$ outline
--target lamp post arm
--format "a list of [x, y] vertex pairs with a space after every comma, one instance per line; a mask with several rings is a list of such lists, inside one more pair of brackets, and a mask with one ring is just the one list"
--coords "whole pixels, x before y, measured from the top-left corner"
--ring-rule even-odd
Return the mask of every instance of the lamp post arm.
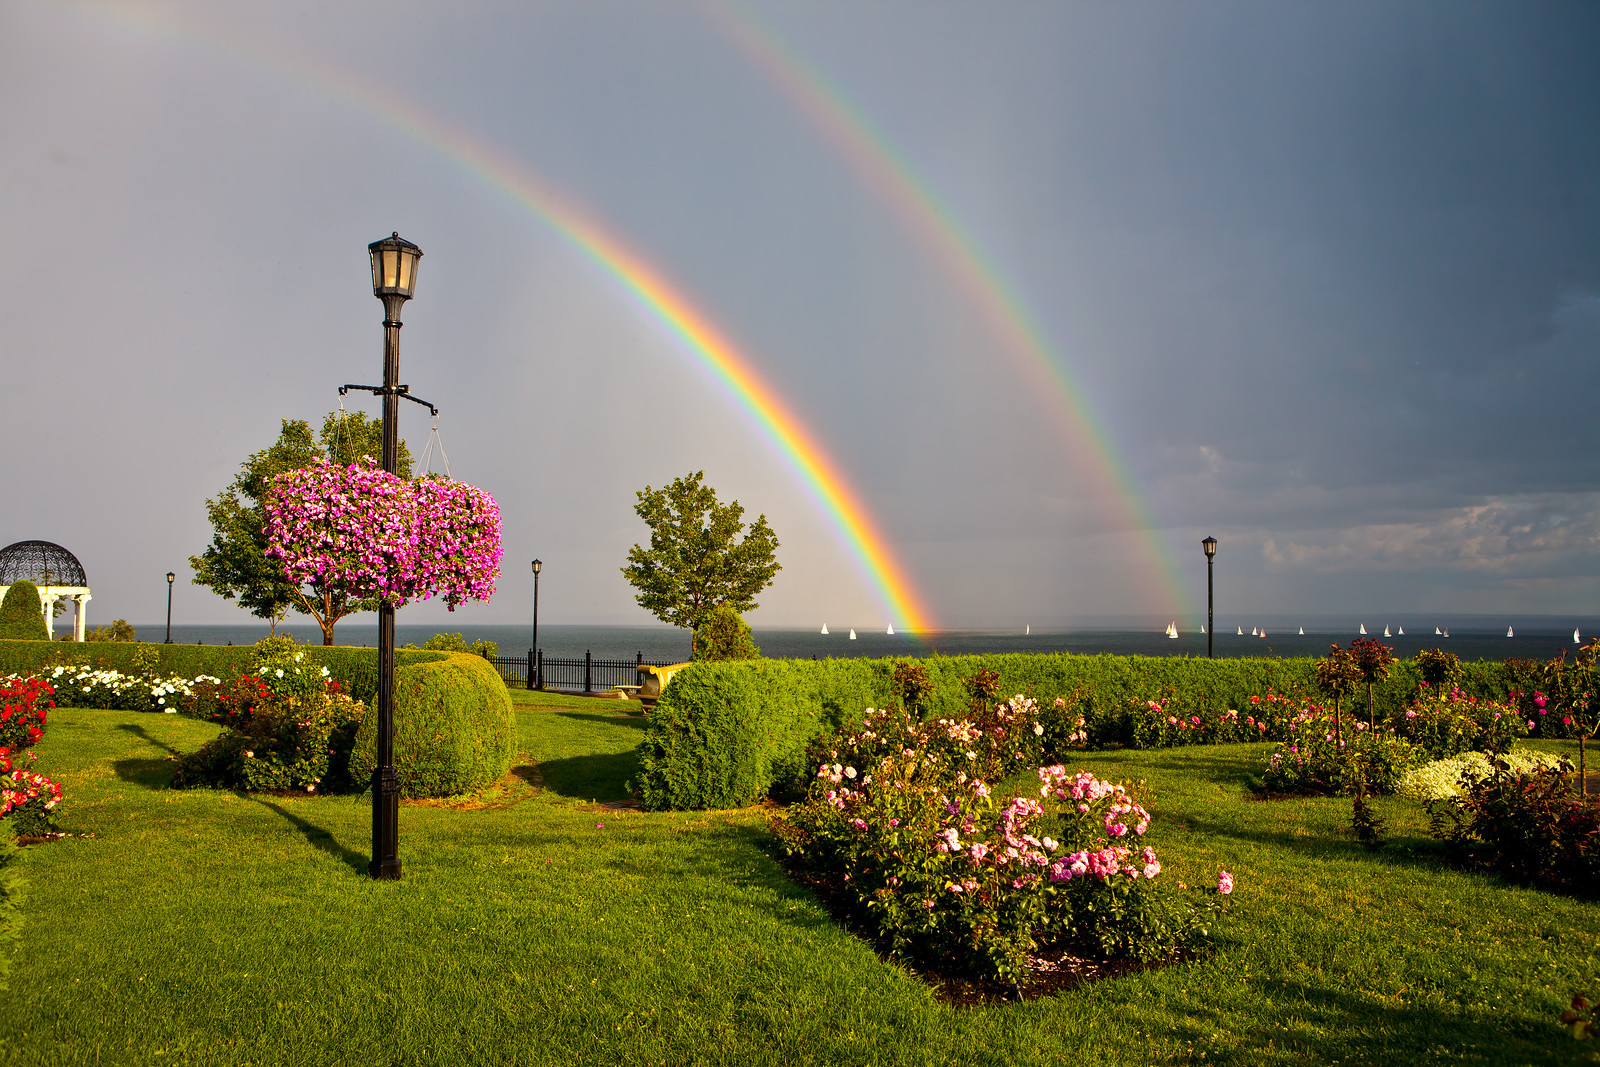
[[392, 388], [357, 384], [346, 384], [338, 388], [339, 395], [344, 396], [350, 390], [370, 392], [374, 395], [381, 396], [394, 395], [411, 401], [428, 408], [433, 416], [437, 416], [440, 412], [432, 403], [410, 394], [408, 385], [399, 385]]

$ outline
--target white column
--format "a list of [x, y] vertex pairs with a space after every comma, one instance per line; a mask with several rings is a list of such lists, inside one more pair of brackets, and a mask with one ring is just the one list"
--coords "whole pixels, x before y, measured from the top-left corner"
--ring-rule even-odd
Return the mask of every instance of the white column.
[[74, 628], [75, 640], [80, 643], [85, 641], [86, 633], [86, 604], [92, 597], [90, 593], [84, 592], [75, 596]]
[[58, 597], [54, 592], [41, 591], [41, 600], [43, 615], [47, 636], [50, 640], [54, 640], [53, 635], [53, 607]]

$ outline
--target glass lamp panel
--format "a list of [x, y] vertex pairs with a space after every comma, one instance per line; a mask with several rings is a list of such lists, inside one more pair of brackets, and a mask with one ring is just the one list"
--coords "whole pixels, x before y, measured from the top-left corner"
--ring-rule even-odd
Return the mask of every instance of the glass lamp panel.
[[375, 293], [379, 292], [382, 288], [382, 265], [381, 261], [382, 253], [376, 250], [371, 250], [370, 255], [372, 270], [373, 288]]
[[414, 279], [417, 257], [408, 251], [402, 251], [399, 256], [399, 266], [398, 279], [396, 284], [398, 289], [409, 296], [414, 286]]

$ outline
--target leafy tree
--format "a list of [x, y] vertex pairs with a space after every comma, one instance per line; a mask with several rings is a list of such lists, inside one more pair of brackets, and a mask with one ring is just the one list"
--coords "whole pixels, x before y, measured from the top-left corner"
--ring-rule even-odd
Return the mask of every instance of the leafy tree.
[[1597, 670], [1600, 665], [1600, 639], [1593, 639], [1578, 650], [1571, 665], [1567, 663], [1565, 648], [1544, 667], [1544, 687], [1557, 712], [1562, 712], [1577, 736], [1579, 751], [1578, 772], [1580, 795], [1588, 796], [1587, 745], [1600, 730], [1600, 701], [1595, 698], [1600, 686]]
[[1316, 684], [1321, 692], [1334, 701], [1336, 738], [1342, 739], [1340, 710], [1342, 698], [1353, 693], [1357, 684], [1362, 681], [1363, 675], [1354, 655], [1335, 643], [1327, 656], [1317, 662], [1315, 666]]
[[49, 640], [49, 635], [44, 621], [42, 600], [34, 583], [24, 578], [11, 583], [0, 603], [0, 638], [23, 640]]
[[754, 643], [750, 627], [730, 604], [720, 604], [712, 611], [695, 632], [693, 639], [691, 661], [738, 661], [759, 658], [762, 652]]
[[636, 602], [666, 623], [698, 631], [719, 605], [726, 605], [741, 615], [757, 607], [756, 596], [771, 583], [780, 566], [774, 556], [779, 543], [762, 514], [744, 534], [743, 507], [736, 501], [720, 505], [713, 489], [704, 484], [702, 471], [678, 479], [658, 491], [648, 486], [637, 494], [636, 512], [652, 531], [648, 550], [635, 543], [628, 553], [629, 565], [621, 571], [637, 591]]
[[[265, 500], [272, 478], [287, 471], [311, 466], [319, 459], [350, 465], [366, 456], [381, 457], [382, 422], [355, 411], [341, 418], [338, 413], [328, 413], [318, 436], [304, 420], [282, 420], [279, 439], [267, 448], [247, 457], [231, 485], [205, 503], [214, 534], [209, 548], [189, 560], [194, 572], [194, 584], [208, 587], [225, 599], [235, 599], [254, 616], [271, 621], [271, 632], [291, 609], [315, 617], [323, 631], [324, 645], [332, 645], [334, 625], [340, 619], [355, 612], [376, 610], [377, 600], [356, 600], [314, 582], [303, 588], [286, 577], [280, 564], [267, 557]], [[398, 465], [400, 476], [409, 478], [412, 460], [404, 440], [399, 443]]]
[[136, 630], [125, 619], [117, 619], [108, 625], [87, 631], [84, 639], [89, 642], [137, 642]]
[[1390, 647], [1381, 645], [1377, 640], [1370, 638], [1358, 638], [1351, 643], [1350, 653], [1366, 687], [1369, 707], [1369, 728], [1375, 728], [1373, 687], [1375, 683], [1386, 679], [1395, 660]]

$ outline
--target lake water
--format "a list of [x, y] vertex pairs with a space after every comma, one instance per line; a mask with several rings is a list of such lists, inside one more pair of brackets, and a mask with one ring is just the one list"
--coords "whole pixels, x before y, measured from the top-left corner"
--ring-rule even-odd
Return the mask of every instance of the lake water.
[[[1102, 627], [1024, 634], [1020, 631], [950, 630], [918, 635], [860, 631], [853, 641], [844, 627], [825, 636], [814, 630], [755, 630], [755, 640], [767, 657], [793, 658], [918, 656], [1010, 652], [1055, 652], [1206, 656], [1206, 635], [1192, 628], [1169, 640], [1158, 627]], [[1600, 619], [1547, 617], [1514, 619], [1507, 623], [1480, 618], [1445, 621], [1451, 636], [1434, 635], [1434, 624], [1408, 618], [1398, 623], [1408, 631], [1404, 636], [1382, 637], [1383, 622], [1366, 624], [1371, 636], [1393, 648], [1396, 656], [1409, 657], [1421, 649], [1441, 648], [1465, 659], [1549, 658], [1563, 648], [1572, 649], [1573, 627], [1580, 627], [1585, 641], [1600, 631]], [[598, 659], [631, 659], [641, 652], [646, 660], [687, 660], [691, 646], [688, 632], [661, 626], [578, 626], [541, 623], [539, 639], [547, 658], [580, 658], [589, 651]], [[1335, 642], [1347, 646], [1357, 635], [1357, 623], [1329, 619], [1298, 634], [1298, 626], [1265, 627], [1268, 637], [1250, 637], [1251, 626], [1219, 626], [1215, 639], [1216, 656], [1320, 656]], [[495, 641], [504, 656], [525, 656], [532, 635], [527, 625], [424, 626], [396, 625], [397, 644], [421, 644], [440, 631], [460, 632], [469, 642], [480, 639]], [[173, 625], [174, 642], [247, 645], [268, 633], [266, 625]], [[375, 645], [376, 625], [359, 618], [339, 623], [335, 637], [340, 645]], [[304, 643], [321, 643], [320, 631], [315, 625], [289, 624], [278, 627]], [[141, 639], [160, 641], [165, 625], [137, 626]], [[1514, 625], [1516, 637], [1505, 638], [1505, 625]]]

